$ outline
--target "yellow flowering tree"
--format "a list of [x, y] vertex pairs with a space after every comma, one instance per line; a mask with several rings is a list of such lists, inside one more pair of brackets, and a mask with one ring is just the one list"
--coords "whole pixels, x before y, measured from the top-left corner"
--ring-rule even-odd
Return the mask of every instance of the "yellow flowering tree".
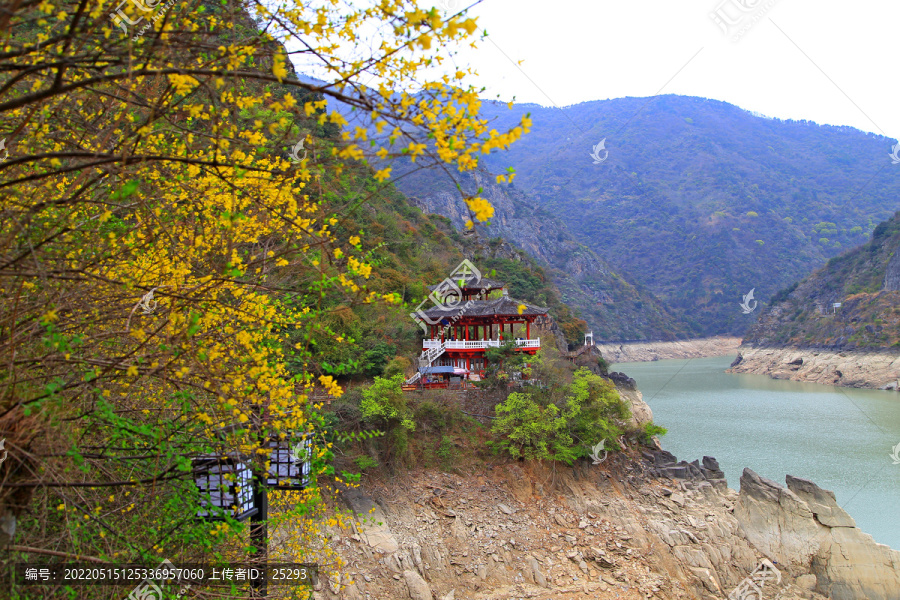
[[[105, 560], [244, 558], [252, 555], [244, 527], [230, 518], [218, 526], [195, 522], [198, 496], [191, 477], [192, 457], [235, 453], [260, 473], [268, 469], [270, 439], [293, 442], [320, 425], [312, 395], [342, 393], [331, 376], [313, 377], [302, 367], [310, 352], [303, 340], [331, 335], [322, 312], [337, 298], [346, 303], [397, 301], [365, 289], [373, 268], [365, 259], [365, 238], [341, 229], [344, 217], [390, 182], [392, 157], [434, 161], [461, 172], [477, 168], [479, 155], [506, 148], [529, 129], [528, 119], [510, 131], [496, 132], [480, 117], [477, 90], [462, 83], [467, 72], [448, 66], [453, 47], [476, 39], [475, 19], [420, 8], [411, 0], [383, 0], [362, 8], [330, 1], [281, 4], [234, 1], [44, 0], [15, 3], [0, 14], [4, 33], [0, 65], [0, 315], [0, 437], [11, 455], [0, 467], [0, 519], [17, 523], [18, 534], [0, 534], [22, 558], [50, 555]], [[309, 533], [279, 540], [283, 558], [336, 560], [320, 554]], [[287, 517], [316, 515], [321, 499], [313, 489], [301, 495], [278, 492]], [[340, 183], [378, 156], [371, 185], [346, 195]], [[312, 457], [318, 475], [329, 475], [329, 445], [321, 442]], [[369, 125], [355, 128], [330, 103], [339, 101], [364, 116]], [[474, 219], [489, 220], [493, 210], [483, 198], [467, 198]], [[298, 78], [293, 63], [319, 79]]]

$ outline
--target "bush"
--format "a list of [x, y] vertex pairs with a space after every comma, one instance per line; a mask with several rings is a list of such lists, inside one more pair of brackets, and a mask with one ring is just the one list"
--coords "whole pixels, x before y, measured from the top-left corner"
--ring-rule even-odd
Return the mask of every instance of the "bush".
[[667, 433], [667, 429], [663, 427], [656, 425], [651, 421], [644, 425], [642, 433], [642, 441], [648, 445], [652, 443], [652, 438], [656, 436], [662, 436]]
[[589, 455], [589, 448], [604, 439], [610, 442], [609, 447], [615, 447], [615, 439], [623, 433], [620, 424], [629, 417], [629, 409], [612, 384], [582, 367], [575, 372], [572, 384], [567, 387], [564, 399], [557, 404], [539, 392], [518, 392], [510, 394], [505, 401], [496, 406], [497, 419], [492, 426], [492, 432], [499, 438], [493, 445], [519, 459], [558, 460], [571, 464], [578, 458]]
[[389, 361], [384, 369], [383, 377], [390, 379], [397, 375], [401, 375], [405, 377], [406, 370], [410, 367], [411, 363], [410, 359], [402, 356], [398, 356]]
[[361, 471], [365, 471], [366, 469], [373, 468], [377, 467], [379, 465], [378, 461], [367, 455], [362, 455], [353, 460]]
[[378, 342], [375, 346], [364, 353], [362, 363], [363, 372], [367, 375], [374, 376], [384, 374], [387, 366], [392, 357], [396, 354], [397, 350], [395, 346], [382, 342]]
[[602, 374], [607, 375], [609, 372], [609, 368], [610, 366], [608, 362], [604, 357], [600, 356], [597, 360], [598, 366]]
[[482, 387], [487, 388], [503, 387], [509, 380], [513, 372], [521, 372], [528, 356], [516, 350], [516, 343], [511, 341], [495, 348], [488, 348], [485, 352], [486, 365]]
[[363, 398], [360, 405], [363, 418], [384, 425], [390, 430], [399, 425], [408, 430], [415, 430], [415, 424], [412, 418], [412, 413], [407, 404], [406, 398], [401, 388], [403, 381], [403, 376], [399, 374], [391, 378], [375, 377], [374, 383], [362, 392]]
[[444, 470], [449, 470], [456, 459], [457, 455], [455, 444], [451, 438], [445, 435], [444, 435], [436, 453], [441, 462], [441, 468]]

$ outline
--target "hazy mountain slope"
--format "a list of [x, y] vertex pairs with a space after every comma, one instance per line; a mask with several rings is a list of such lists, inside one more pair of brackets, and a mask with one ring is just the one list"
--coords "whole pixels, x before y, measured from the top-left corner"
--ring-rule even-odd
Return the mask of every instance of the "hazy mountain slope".
[[[828, 261], [827, 265], [777, 295], [770, 307], [745, 337], [745, 342], [758, 346], [791, 346], [842, 349], [900, 349], [900, 242], [900, 211], [893, 218], [877, 226], [869, 242]], [[835, 310], [832, 305], [839, 302], [843, 305]]]
[[[699, 323], [703, 333], [742, 333], [751, 322], [737, 304], [752, 287], [762, 301], [844, 249], [863, 242], [876, 223], [889, 217], [900, 205], [900, 178], [888, 156], [893, 141], [852, 129], [762, 118], [727, 103], [691, 97], [662, 96], [590, 102], [560, 109], [518, 104], [511, 110], [504, 104], [486, 103], [485, 113], [495, 115], [495, 128], [501, 129], [530, 111], [534, 124], [531, 132], [507, 152], [486, 156], [486, 165], [498, 173], [510, 165], [517, 169], [516, 185], [565, 222], [578, 240], [597, 251], [616, 269], [650, 289], [688, 322]], [[610, 154], [597, 165], [588, 154], [602, 138]]]

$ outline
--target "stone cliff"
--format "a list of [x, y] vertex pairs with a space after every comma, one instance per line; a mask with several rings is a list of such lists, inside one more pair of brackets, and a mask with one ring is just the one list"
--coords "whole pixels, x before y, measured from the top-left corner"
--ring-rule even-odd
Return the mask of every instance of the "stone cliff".
[[727, 488], [715, 459], [678, 463], [669, 453], [631, 448], [594, 467], [584, 462], [571, 468], [533, 463], [504, 463], [474, 473], [418, 471], [395, 478], [370, 480], [361, 489], [345, 492], [343, 501], [355, 512], [371, 517], [352, 531], [331, 530], [331, 542], [347, 563], [345, 579], [323, 582], [315, 594], [316, 600], [433, 600], [592, 599], [721, 599], [731, 594], [766, 560], [776, 569], [764, 586], [764, 597], [785, 600], [900, 600], [900, 555], [856, 529], [852, 519], [836, 505], [833, 494], [808, 481], [788, 476], [786, 489], [745, 470], [739, 493]]

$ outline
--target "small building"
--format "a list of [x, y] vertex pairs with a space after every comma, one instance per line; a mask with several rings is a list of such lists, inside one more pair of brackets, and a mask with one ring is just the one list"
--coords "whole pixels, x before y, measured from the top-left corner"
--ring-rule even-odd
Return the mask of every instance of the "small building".
[[[504, 283], [486, 278], [462, 280], [452, 299], [452, 305], [447, 301], [424, 312], [429, 327], [419, 361], [417, 373], [407, 381], [407, 385], [421, 385], [427, 387], [443, 387], [449, 384], [481, 380], [487, 365], [485, 351], [513, 341], [517, 352], [533, 355], [542, 347], [539, 336], [532, 337], [531, 327], [535, 320], [547, 314], [548, 309], [510, 298]], [[489, 298], [493, 294], [499, 291], [499, 297]]]

